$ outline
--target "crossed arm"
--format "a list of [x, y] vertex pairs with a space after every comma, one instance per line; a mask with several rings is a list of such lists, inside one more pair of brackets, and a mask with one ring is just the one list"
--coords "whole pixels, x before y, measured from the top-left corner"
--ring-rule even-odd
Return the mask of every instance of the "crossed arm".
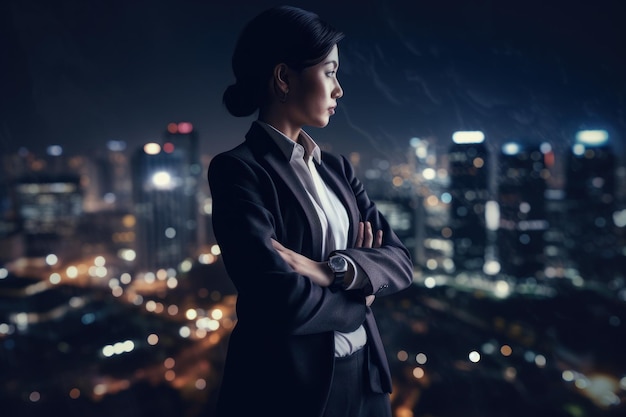
[[[318, 262], [285, 247], [277, 241], [272, 238], [272, 244], [274, 248], [283, 259], [286, 262], [293, 268], [295, 272], [308, 277], [317, 284], [323, 287], [330, 286], [333, 281], [333, 273], [325, 262]], [[382, 229], [374, 232], [370, 222], [360, 222], [355, 248], [378, 248], [382, 246], [383, 234]], [[366, 296], [366, 305], [371, 305], [376, 297], [373, 294]]]

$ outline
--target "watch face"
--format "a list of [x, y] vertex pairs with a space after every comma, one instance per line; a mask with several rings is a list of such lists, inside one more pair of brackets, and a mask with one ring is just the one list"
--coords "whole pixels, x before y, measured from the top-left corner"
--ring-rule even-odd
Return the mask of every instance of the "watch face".
[[347, 271], [347, 263], [346, 259], [341, 256], [334, 256], [330, 258], [329, 263], [332, 270], [336, 272], [343, 272]]

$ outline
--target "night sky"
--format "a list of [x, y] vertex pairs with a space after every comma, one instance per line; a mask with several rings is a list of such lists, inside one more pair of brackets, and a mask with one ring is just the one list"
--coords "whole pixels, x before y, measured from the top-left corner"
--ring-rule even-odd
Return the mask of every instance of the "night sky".
[[[343, 153], [358, 150], [392, 158], [402, 155], [411, 137], [434, 137], [445, 146], [455, 130], [483, 130], [490, 145], [509, 139], [548, 140], [556, 146], [568, 146], [578, 128], [597, 127], [608, 129], [619, 150], [626, 135], [626, 32], [619, 0], [559, 1], [444, 0], [440, 1], [319, 1], [294, 1], [290, 4], [310, 9], [347, 34], [340, 46], [339, 78], [345, 91], [337, 112], [327, 129], [308, 129], [318, 142]], [[230, 59], [237, 35], [247, 20], [275, 2], [266, 1], [118, 0], [96, 1], [72, 0], [4, 0], [0, 6], [0, 40], [2, 47], [2, 66], [9, 70], [0, 82], [0, 152], [11, 152], [23, 146], [40, 153], [50, 144], [63, 145], [69, 154], [103, 149], [108, 139], [125, 140], [131, 149], [149, 140], [159, 139], [169, 121], [190, 121], [196, 126], [204, 151], [214, 154], [240, 142], [252, 118], [237, 119], [229, 115], [221, 104], [222, 91], [232, 81]]]

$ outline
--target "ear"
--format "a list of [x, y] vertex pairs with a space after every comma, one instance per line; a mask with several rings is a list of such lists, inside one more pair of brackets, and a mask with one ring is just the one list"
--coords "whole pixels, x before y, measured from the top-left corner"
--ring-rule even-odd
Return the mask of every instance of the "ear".
[[275, 88], [280, 91], [275, 91], [284, 94], [282, 95], [289, 93], [289, 78], [288, 74], [289, 70], [286, 64], [281, 63], [274, 66], [273, 76]]

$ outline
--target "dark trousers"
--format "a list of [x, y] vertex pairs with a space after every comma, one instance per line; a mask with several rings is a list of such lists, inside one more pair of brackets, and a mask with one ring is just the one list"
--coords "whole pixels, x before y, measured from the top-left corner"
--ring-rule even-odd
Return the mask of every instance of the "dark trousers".
[[323, 417], [392, 417], [389, 394], [373, 393], [369, 387], [366, 360], [365, 347], [351, 355], [344, 357], [335, 358], [335, 365], [332, 386]]

